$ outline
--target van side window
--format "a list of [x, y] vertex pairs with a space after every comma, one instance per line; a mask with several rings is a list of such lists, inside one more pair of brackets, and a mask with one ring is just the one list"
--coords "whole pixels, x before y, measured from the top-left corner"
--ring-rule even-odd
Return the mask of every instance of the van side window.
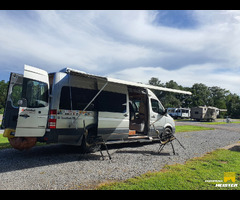
[[[115, 93], [113, 92], [102, 91], [92, 104], [87, 109], [87, 111], [91, 111], [96, 110], [104, 112], [116, 112], [125, 113], [126, 111], [126, 104], [127, 100], [126, 98], [126, 94]], [[72, 109], [75, 110], [83, 110], [87, 105], [94, 97], [96, 95], [98, 91], [97, 90], [85, 89], [81, 88], [71, 87], [72, 103]], [[69, 86], [64, 86], [61, 91], [59, 109], [62, 109], [71, 110], [70, 91]]]
[[[71, 87], [72, 97], [72, 102], [73, 110], [83, 110], [94, 97], [96, 94], [97, 93], [96, 90], [85, 89], [81, 88]], [[91, 106], [90, 106], [85, 110], [89, 111], [93, 111], [95, 106], [94, 105], [94, 101]]]
[[[64, 86], [61, 91], [60, 100], [59, 109], [71, 110], [70, 92], [70, 88], [71, 88], [72, 102], [72, 109], [75, 110], [83, 110], [96, 94], [96, 91], [94, 90], [79, 88], [74, 87]], [[94, 103], [93, 101], [93, 105], [88, 107], [86, 111], [90, 111], [94, 110]]]
[[126, 111], [126, 105], [127, 103], [126, 94], [117, 93], [104, 91], [100, 93], [100, 94], [97, 98], [98, 107], [98, 111], [109, 112], [114, 112], [125, 113]]
[[70, 90], [68, 86], [63, 86], [65, 87], [62, 87], [61, 91], [60, 100], [59, 109], [71, 110], [70, 95]]

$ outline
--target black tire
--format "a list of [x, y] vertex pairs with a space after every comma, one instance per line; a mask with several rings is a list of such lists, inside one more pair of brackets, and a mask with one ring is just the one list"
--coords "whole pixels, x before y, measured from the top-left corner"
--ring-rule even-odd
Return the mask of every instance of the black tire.
[[83, 153], [93, 153], [98, 151], [101, 147], [101, 145], [100, 144], [96, 144], [96, 135], [94, 131], [94, 129], [88, 129], [90, 130], [86, 130], [85, 134], [83, 136], [80, 148], [80, 152]]
[[173, 137], [173, 133], [171, 128], [167, 127], [166, 127], [162, 133], [160, 137], [162, 142], [166, 141]]
[[80, 148], [79, 149], [80, 153], [84, 154], [87, 153], [88, 153], [87, 144], [86, 143], [85, 136], [83, 136]]

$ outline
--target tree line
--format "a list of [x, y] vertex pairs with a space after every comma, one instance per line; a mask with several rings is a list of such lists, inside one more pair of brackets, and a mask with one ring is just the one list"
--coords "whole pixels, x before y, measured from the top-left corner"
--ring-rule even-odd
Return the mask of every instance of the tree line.
[[[227, 109], [227, 112], [220, 113], [222, 118], [228, 116], [232, 118], [240, 118], [240, 98], [236, 93], [232, 94], [229, 90], [223, 89], [217, 86], [209, 87], [201, 83], [196, 83], [190, 87], [184, 87], [176, 83], [175, 81], [171, 80], [169, 82], [163, 83], [156, 77], [152, 77], [147, 84], [169, 88], [188, 91], [192, 92], [192, 95], [187, 95], [167, 92], [161, 91], [154, 91], [156, 95], [161, 101], [165, 108], [172, 107], [187, 107], [191, 108], [197, 106], [213, 106], [222, 109]], [[0, 114], [4, 113], [5, 102], [7, 93], [8, 83], [3, 80], [0, 83]]]
[[184, 87], [176, 83], [175, 81], [171, 80], [169, 82], [163, 83], [156, 77], [152, 77], [148, 83], [152, 85], [158, 86], [175, 89], [183, 90], [192, 92], [192, 95], [187, 95], [167, 92], [161, 91], [163, 92], [155, 92], [156, 96], [160, 99], [165, 108], [172, 107], [188, 107], [190, 108], [198, 106], [211, 106], [216, 107], [222, 109], [227, 109], [227, 112], [220, 112], [220, 117], [225, 117], [227, 116], [233, 118], [240, 118], [240, 97], [236, 94], [231, 93], [229, 90], [223, 89], [217, 86], [209, 87], [204, 84], [200, 83], [196, 83], [190, 87]]
[[0, 82], [0, 114], [3, 114], [5, 106], [6, 96], [7, 96], [8, 82], [4, 83], [6, 82], [3, 80], [1, 81]]

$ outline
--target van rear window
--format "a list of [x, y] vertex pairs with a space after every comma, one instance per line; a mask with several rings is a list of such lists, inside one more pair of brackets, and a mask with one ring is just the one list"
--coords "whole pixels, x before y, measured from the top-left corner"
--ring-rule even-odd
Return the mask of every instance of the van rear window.
[[37, 108], [44, 107], [48, 106], [48, 86], [46, 83], [30, 79], [26, 78], [24, 78], [23, 81], [22, 97], [26, 99], [28, 108]]

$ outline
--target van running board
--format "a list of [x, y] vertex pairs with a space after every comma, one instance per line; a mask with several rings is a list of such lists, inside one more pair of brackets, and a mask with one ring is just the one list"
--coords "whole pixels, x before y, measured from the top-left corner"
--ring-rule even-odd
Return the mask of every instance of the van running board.
[[140, 142], [152, 142], [154, 139], [152, 137], [146, 136], [133, 136], [129, 137], [125, 139], [121, 140], [117, 140], [107, 141], [106, 144], [116, 144], [127, 143], [138, 142], [142, 143]]
[[136, 140], [139, 142], [152, 142], [153, 138], [148, 136], [131, 136], [126, 139], [127, 140], [131, 140], [129, 141]]

